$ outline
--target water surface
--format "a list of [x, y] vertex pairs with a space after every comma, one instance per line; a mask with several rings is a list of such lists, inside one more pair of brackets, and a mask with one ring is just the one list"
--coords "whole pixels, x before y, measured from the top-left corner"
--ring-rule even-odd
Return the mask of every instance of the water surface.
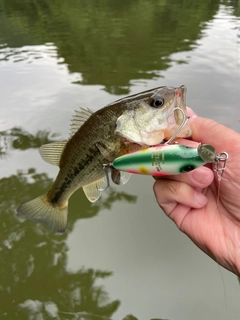
[[2, 227], [0, 238], [0, 314], [2, 319], [175, 319], [179, 320], [194, 319], [240, 319], [240, 288], [236, 277], [219, 267], [197, 248], [166, 218], [157, 205], [152, 192], [153, 178], [134, 176], [125, 187], [112, 186], [95, 205], [90, 204], [80, 189], [70, 199], [68, 231], [61, 237], [54, 236], [43, 226], [21, 219], [14, 214], [20, 203], [47, 192], [58, 170], [42, 160], [37, 150], [42, 144], [68, 138], [70, 121], [75, 109], [86, 106], [94, 111], [125, 95], [164, 85], [178, 86], [184, 83], [188, 88], [187, 103], [201, 116], [212, 118], [240, 132], [239, 95], [239, 5], [237, 1], [123, 0], [100, 1], [14, 0], [0, 0], [0, 191], [0, 223]]

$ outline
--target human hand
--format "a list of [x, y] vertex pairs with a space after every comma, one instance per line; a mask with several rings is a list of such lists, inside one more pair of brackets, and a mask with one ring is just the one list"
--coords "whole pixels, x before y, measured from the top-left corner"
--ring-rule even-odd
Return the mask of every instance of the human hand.
[[[240, 152], [240, 134], [212, 120], [198, 117], [190, 110], [189, 113], [191, 118], [192, 140], [204, 144], [209, 144], [215, 147], [217, 153], [224, 151], [229, 155], [223, 177], [223, 179], [219, 182], [212, 169], [212, 165], [208, 165], [200, 167], [190, 172], [174, 176], [170, 176], [158, 179], [154, 184], [154, 192], [158, 203], [169, 218], [173, 220], [179, 229], [183, 232], [202, 250], [218, 263], [240, 277], [240, 170], [239, 158]], [[180, 144], [184, 144], [182, 139]], [[187, 144], [190, 142], [186, 140]]]

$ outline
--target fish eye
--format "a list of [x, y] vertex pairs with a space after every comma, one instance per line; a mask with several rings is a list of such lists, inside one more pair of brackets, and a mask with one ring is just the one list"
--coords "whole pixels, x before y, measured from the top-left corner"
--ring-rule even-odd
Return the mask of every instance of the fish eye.
[[150, 104], [152, 107], [159, 108], [163, 106], [164, 104], [164, 99], [162, 97], [158, 96], [155, 97], [150, 99]]

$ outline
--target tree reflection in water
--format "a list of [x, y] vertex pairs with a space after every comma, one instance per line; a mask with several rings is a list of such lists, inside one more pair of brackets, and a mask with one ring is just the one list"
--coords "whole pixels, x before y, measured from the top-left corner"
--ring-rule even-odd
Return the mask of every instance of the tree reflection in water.
[[0, 158], [5, 156], [10, 150], [15, 149], [26, 150], [30, 148], [39, 148], [41, 145], [46, 144], [52, 142], [56, 140], [57, 134], [51, 134], [50, 132], [46, 131], [39, 131], [34, 135], [20, 128], [12, 128], [11, 130], [1, 131], [0, 134]]
[[[15, 175], [0, 180], [0, 222], [2, 231], [0, 235], [1, 266], [0, 281], [0, 299], [1, 303], [0, 314], [5, 319], [46, 319], [50, 318], [59, 319], [109, 319], [118, 308], [120, 304], [119, 300], [111, 301], [109, 296], [102, 286], [96, 284], [97, 280], [106, 278], [112, 275], [112, 271], [106, 271], [82, 268], [76, 272], [70, 272], [66, 270], [68, 249], [66, 242], [67, 233], [61, 236], [53, 235], [42, 225], [21, 219], [15, 213], [16, 207], [23, 202], [45, 192], [53, 182], [46, 173], [37, 173], [33, 167], [26, 172], [20, 171]], [[71, 215], [69, 213], [68, 232], [72, 231], [74, 223], [79, 219], [92, 217], [97, 215], [99, 211], [105, 208], [109, 209], [116, 200], [131, 202], [136, 202], [136, 197], [109, 189], [107, 197], [98, 201], [97, 205], [91, 205], [85, 198], [83, 194], [78, 195], [77, 204], [71, 207]], [[38, 133], [34, 136], [18, 129], [14, 129], [10, 132], [1, 133], [1, 138], [5, 143], [5, 149], [1, 149], [2, 156], [6, 154], [8, 149], [21, 149], [36, 148], [43, 144], [51, 141], [47, 132]], [[80, 213], [75, 208], [80, 205], [85, 208]]]
[[[201, 32], [205, 22], [210, 20], [219, 8], [220, 0], [198, 0], [192, 1], [180, 0], [171, 2], [165, 1], [145, 0], [107, 0], [101, 3], [97, 0], [90, 1], [86, 0], [76, 1], [43, 0], [36, 2], [29, 0], [3, 0], [4, 23], [0, 24], [0, 38], [12, 48], [27, 45], [41, 45], [45, 43], [55, 44], [57, 51], [57, 57], [61, 57], [68, 67], [70, 73], [81, 73], [80, 81], [74, 82], [82, 85], [97, 84], [102, 84], [107, 92], [117, 94], [128, 94], [132, 79], [153, 79], [160, 76], [159, 71], [167, 69], [171, 64], [171, 53], [183, 51], [191, 51], [196, 45], [196, 40], [202, 36]], [[18, 54], [13, 50], [5, 54], [3, 59], [17, 61], [27, 60], [32, 61], [39, 54], [26, 52]], [[16, 40], [16, 34], [20, 35]]]

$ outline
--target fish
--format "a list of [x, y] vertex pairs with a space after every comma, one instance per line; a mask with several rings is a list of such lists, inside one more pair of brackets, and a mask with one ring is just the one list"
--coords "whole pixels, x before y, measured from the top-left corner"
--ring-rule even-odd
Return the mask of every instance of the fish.
[[[51, 188], [47, 193], [25, 203], [17, 207], [17, 214], [27, 219], [46, 225], [52, 232], [62, 234], [67, 229], [68, 202], [70, 197], [77, 189], [82, 188], [89, 201], [94, 202], [98, 200], [105, 185], [106, 173], [103, 164], [112, 163], [114, 159], [127, 153], [137, 151], [143, 148], [159, 144], [173, 135], [182, 123], [184, 114], [187, 114], [185, 101], [186, 91], [186, 86], [174, 87], [163, 86], [125, 97], [109, 104], [95, 112], [82, 108], [76, 111], [72, 120], [70, 136], [68, 140], [54, 142], [41, 146], [39, 151], [42, 159], [51, 164], [59, 167], [59, 172]], [[131, 174], [112, 169], [112, 179], [116, 184], [127, 183]], [[177, 137], [190, 137], [192, 132], [188, 123], [178, 132]]]

